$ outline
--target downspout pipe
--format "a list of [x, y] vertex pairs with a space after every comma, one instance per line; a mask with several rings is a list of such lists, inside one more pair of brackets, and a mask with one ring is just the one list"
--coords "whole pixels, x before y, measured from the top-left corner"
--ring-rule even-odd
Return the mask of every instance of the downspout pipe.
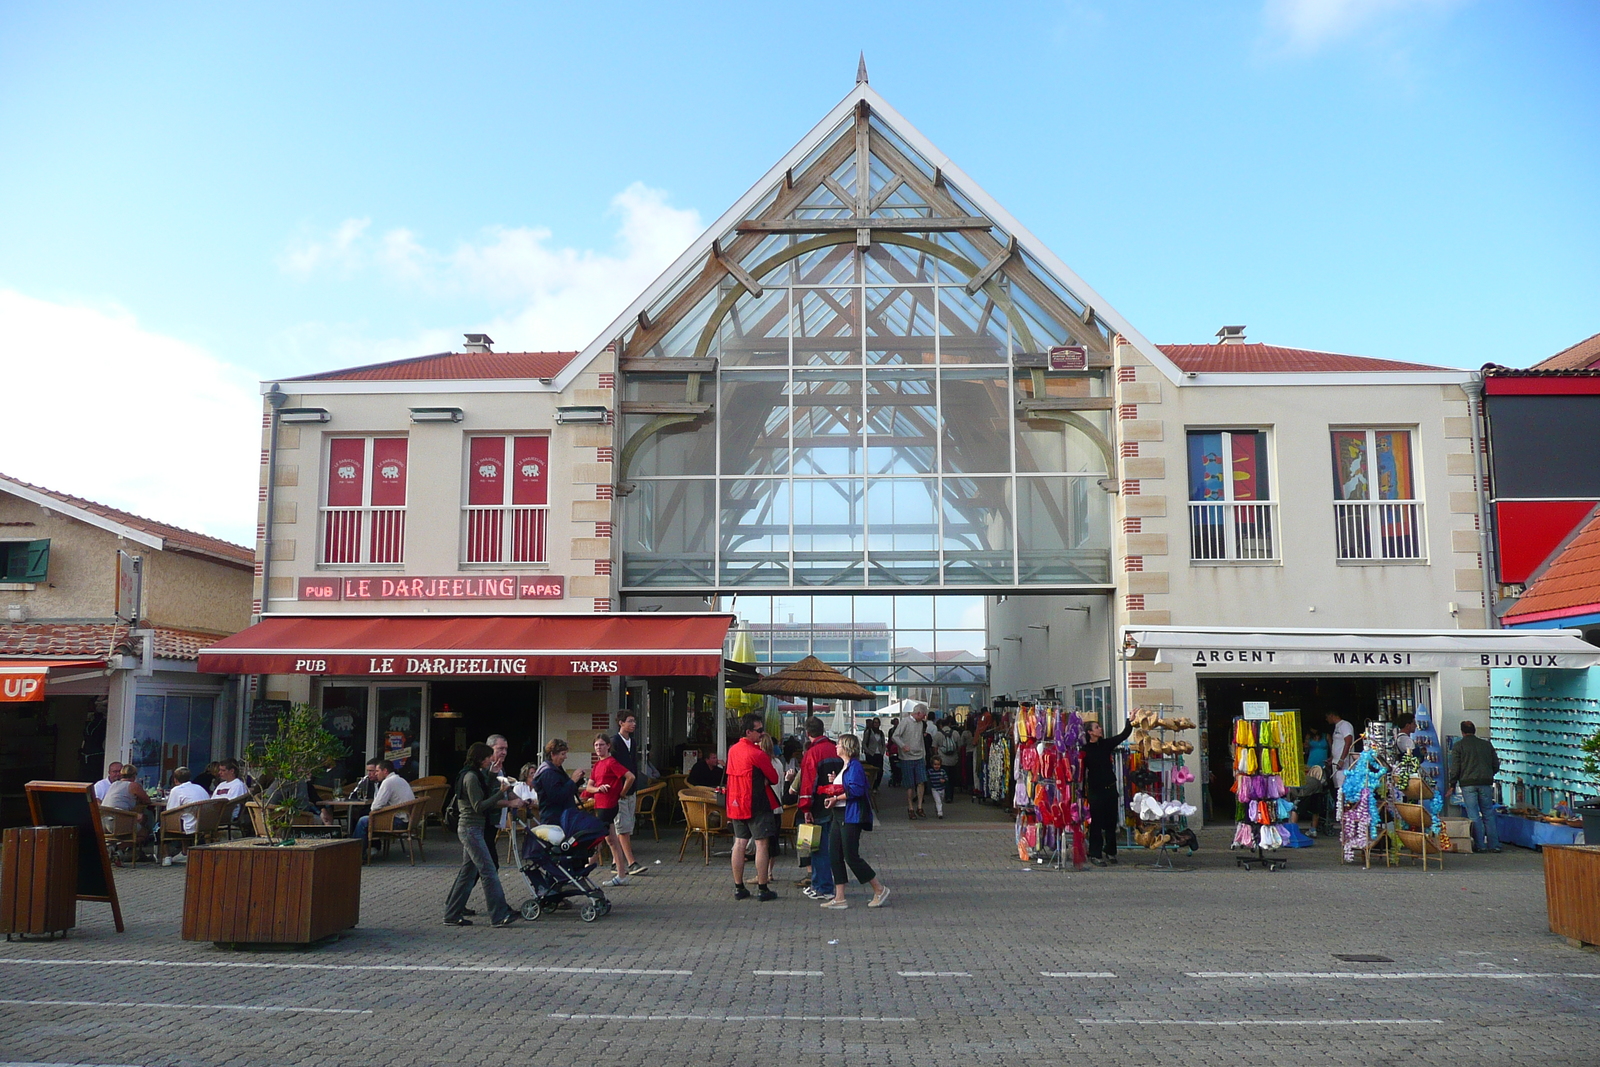
[[1500, 625], [1493, 594], [1494, 576], [1498, 569], [1491, 528], [1492, 518], [1488, 505], [1488, 467], [1485, 454], [1488, 444], [1488, 429], [1484, 396], [1485, 387], [1484, 371], [1480, 370], [1476, 377], [1461, 386], [1468, 397], [1469, 414], [1472, 430], [1472, 449], [1474, 457], [1482, 581], [1482, 592], [1486, 628], [1497, 629]]
[[[265, 512], [262, 527], [261, 591], [260, 611], [253, 614], [252, 624], [259, 622], [270, 606], [270, 576], [273, 542], [276, 458], [279, 424], [279, 411], [289, 399], [277, 383], [273, 383], [265, 394], [270, 410], [268, 428], [267, 463], [265, 495]], [[234, 748], [238, 754], [243, 754], [244, 736], [244, 725], [249, 719], [251, 693], [261, 691], [263, 675], [255, 675], [241, 680], [240, 705]]]

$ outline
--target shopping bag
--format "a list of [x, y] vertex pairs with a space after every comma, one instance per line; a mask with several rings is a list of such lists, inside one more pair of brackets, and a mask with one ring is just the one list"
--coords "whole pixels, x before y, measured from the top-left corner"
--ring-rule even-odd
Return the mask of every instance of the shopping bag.
[[801, 856], [808, 856], [820, 846], [821, 826], [815, 823], [802, 823], [796, 827], [796, 846], [797, 854]]

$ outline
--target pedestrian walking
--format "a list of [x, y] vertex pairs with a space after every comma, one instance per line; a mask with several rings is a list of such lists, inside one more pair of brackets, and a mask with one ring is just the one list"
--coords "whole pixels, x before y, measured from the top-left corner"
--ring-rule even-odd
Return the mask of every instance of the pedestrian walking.
[[898, 747], [901, 784], [906, 788], [908, 819], [924, 817], [924, 795], [927, 779], [927, 765], [924, 759], [929, 748], [925, 724], [926, 710], [920, 706], [899, 723], [891, 737]]
[[485, 827], [488, 819], [498, 819], [503, 809], [520, 808], [523, 803], [511, 796], [511, 785], [502, 785], [490, 769], [495, 754], [489, 745], [481, 742], [470, 746], [465, 764], [456, 782], [457, 835], [463, 849], [463, 862], [446, 899], [444, 924], [454, 926], [473, 925], [466, 908], [473, 887], [481, 880], [492, 927], [505, 927], [514, 922], [516, 915], [507, 904], [494, 860], [486, 840]]
[[879, 880], [875, 869], [860, 856], [861, 832], [872, 829], [873, 821], [869, 780], [859, 758], [860, 746], [857, 737], [846, 734], [837, 739], [836, 746], [843, 765], [832, 784], [824, 787], [833, 822], [833, 832], [830, 844], [832, 869], [838, 874], [833, 898], [821, 904], [823, 909], [844, 910], [849, 907], [845, 896], [846, 869], [856, 877], [858, 884], [870, 884], [874, 894], [867, 906], [878, 909], [887, 903], [891, 890]]
[[937, 818], [942, 820], [944, 816], [945, 791], [949, 778], [948, 772], [944, 768], [943, 758], [937, 755], [932, 758], [932, 765], [928, 775], [928, 788], [933, 800]]
[[640, 761], [635, 734], [637, 727], [637, 716], [631, 710], [625, 710], [620, 714], [617, 734], [610, 738], [610, 754], [632, 777], [631, 783], [619, 800], [617, 810], [616, 829], [628, 875], [642, 876], [647, 873], [647, 867], [636, 862], [631, 845], [631, 837], [635, 828], [636, 792], [640, 778]]
[[731, 823], [734, 838], [731, 862], [736, 900], [748, 899], [751, 895], [744, 883], [746, 848], [753, 840], [755, 844], [755, 861], [758, 901], [771, 901], [778, 896], [769, 886], [771, 858], [770, 838], [775, 834], [776, 820], [771, 804], [772, 787], [778, 782], [777, 770], [758, 744], [765, 732], [763, 716], [749, 712], [740, 718], [743, 737], [728, 751], [726, 798], [726, 813]]
[[1091, 721], [1087, 727], [1088, 742], [1083, 749], [1084, 784], [1090, 808], [1090, 823], [1088, 845], [1088, 857], [1091, 864], [1102, 867], [1117, 863], [1117, 835], [1120, 828], [1120, 798], [1113, 762], [1117, 747], [1128, 737], [1132, 729], [1131, 721], [1114, 737], [1106, 737], [1099, 721]]
[[861, 739], [863, 762], [870, 768], [876, 768], [877, 775], [873, 782], [874, 793], [878, 790], [882, 784], [887, 741], [877, 718], [871, 718], [866, 721], [865, 729]]
[[612, 887], [627, 886], [624, 853], [618, 835], [616, 825], [620, 802], [632, 785], [634, 778], [611, 753], [610, 739], [600, 735], [593, 742], [594, 765], [591, 770], [588, 782], [582, 786], [581, 793], [594, 797], [594, 815], [607, 827], [607, 840], [614, 862], [615, 876], [602, 884]]
[[1499, 757], [1491, 742], [1476, 735], [1475, 723], [1466, 719], [1459, 724], [1463, 736], [1451, 747], [1446, 794], [1459, 785], [1463, 807], [1470, 822], [1474, 851], [1502, 852], [1498, 835], [1494, 793], [1494, 779], [1500, 767]]

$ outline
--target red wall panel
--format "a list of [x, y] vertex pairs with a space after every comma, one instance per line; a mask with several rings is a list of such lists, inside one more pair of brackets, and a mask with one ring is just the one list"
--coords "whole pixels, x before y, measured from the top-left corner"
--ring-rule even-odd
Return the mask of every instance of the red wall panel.
[[1495, 510], [1500, 572], [1499, 581], [1506, 583], [1522, 583], [1574, 529], [1595, 506], [1595, 501], [1560, 500], [1556, 501], [1508, 501], [1495, 503]]

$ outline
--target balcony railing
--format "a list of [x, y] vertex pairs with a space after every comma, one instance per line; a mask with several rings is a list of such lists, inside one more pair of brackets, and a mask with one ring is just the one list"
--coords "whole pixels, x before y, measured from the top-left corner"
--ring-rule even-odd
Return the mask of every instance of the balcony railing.
[[404, 562], [405, 508], [323, 507], [322, 564], [388, 564]]
[[1334, 501], [1335, 530], [1338, 558], [1342, 560], [1416, 560], [1424, 558], [1425, 538], [1422, 523], [1422, 503], [1415, 501], [1380, 501]]
[[1278, 540], [1276, 536], [1276, 502], [1253, 501], [1243, 502], [1190, 501], [1189, 506], [1191, 559], [1198, 561], [1254, 561], [1278, 559]]
[[465, 505], [463, 510], [462, 561], [466, 563], [545, 563], [548, 505], [520, 506]]

